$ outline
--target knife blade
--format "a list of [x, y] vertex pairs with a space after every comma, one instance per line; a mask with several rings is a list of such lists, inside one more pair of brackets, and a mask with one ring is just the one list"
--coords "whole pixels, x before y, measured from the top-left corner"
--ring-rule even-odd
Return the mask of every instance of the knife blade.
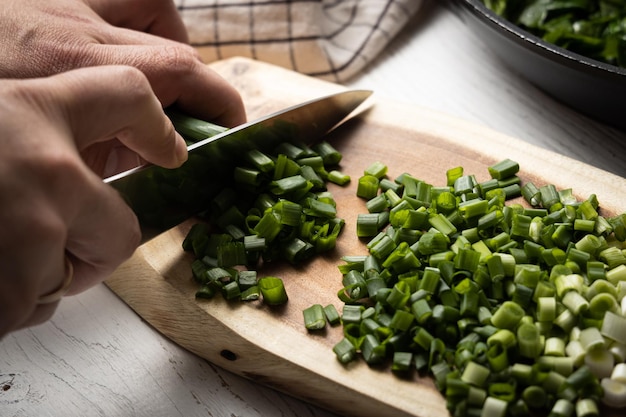
[[230, 129], [188, 146], [188, 159], [180, 168], [168, 169], [149, 164], [143, 165], [107, 178], [103, 181], [115, 188], [138, 217], [143, 243], [208, 208], [212, 200], [218, 192], [228, 185], [234, 168], [249, 150], [254, 149], [269, 152], [279, 144], [286, 141], [296, 144], [310, 144], [321, 139], [328, 133], [356, 114], [355, 110], [373, 93], [368, 90], [349, 90], [307, 101]]

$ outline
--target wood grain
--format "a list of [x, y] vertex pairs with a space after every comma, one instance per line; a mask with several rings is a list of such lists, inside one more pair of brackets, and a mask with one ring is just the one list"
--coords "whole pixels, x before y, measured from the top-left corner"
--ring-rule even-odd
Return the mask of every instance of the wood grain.
[[[341, 336], [341, 328], [330, 328], [323, 334], [308, 334], [302, 323], [302, 309], [313, 303], [341, 305], [335, 294], [341, 286], [341, 276], [336, 268], [342, 255], [365, 254], [364, 244], [355, 237], [355, 222], [357, 214], [365, 211], [364, 203], [355, 197], [355, 181], [349, 187], [330, 187], [338, 204], [338, 216], [346, 219], [346, 227], [339, 240], [337, 250], [300, 268], [276, 264], [260, 272], [264, 275], [278, 275], [284, 279], [290, 299], [287, 306], [273, 310], [259, 303], [228, 303], [218, 297], [209, 301], [195, 301], [196, 286], [190, 275], [190, 257], [182, 252], [181, 242], [193, 220], [176, 227], [144, 245], [107, 280], [107, 285], [143, 318], [166, 336], [187, 349], [226, 369], [345, 415], [372, 416], [384, 415], [424, 417], [448, 415], [444, 401], [429, 378], [398, 379], [385, 370], [373, 369], [361, 362], [344, 367], [337, 362], [331, 349]], [[405, 171], [434, 184], [445, 183], [445, 169], [461, 165], [480, 180], [487, 179], [487, 166], [503, 158], [515, 159], [522, 166], [521, 177], [539, 184], [552, 183], [561, 188], [574, 187], [574, 193], [582, 198], [596, 192], [606, 214], [624, 211], [625, 179], [490, 130], [430, 110], [379, 100], [374, 97], [374, 105], [359, 117], [334, 132], [329, 139], [343, 153], [342, 170], [356, 179], [370, 162], [379, 160], [390, 166], [390, 178]], [[342, 89], [337, 85], [317, 80], [276, 67], [246, 59], [237, 58], [215, 63], [211, 67], [234, 84], [243, 95], [250, 120], [286, 106]]]

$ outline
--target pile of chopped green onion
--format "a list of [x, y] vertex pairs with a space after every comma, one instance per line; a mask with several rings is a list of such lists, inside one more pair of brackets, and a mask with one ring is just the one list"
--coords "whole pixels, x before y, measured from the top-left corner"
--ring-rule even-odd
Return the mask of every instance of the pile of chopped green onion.
[[[436, 186], [404, 173], [390, 180], [387, 166], [377, 161], [366, 168], [358, 181], [356, 195], [365, 200], [366, 213], [357, 215], [357, 236], [365, 241], [369, 255], [344, 257], [341, 265], [342, 287], [337, 296], [345, 304], [340, 314], [333, 305], [313, 304], [302, 313], [308, 331], [323, 329], [327, 324], [342, 325], [343, 337], [333, 348], [338, 360], [344, 364], [360, 358], [373, 367], [388, 365], [398, 376], [416, 372], [432, 376], [452, 415], [491, 417], [545, 415], [552, 417], [595, 417], [601, 414], [601, 404], [618, 409], [626, 407], [626, 213], [604, 218], [595, 194], [579, 202], [571, 189], [558, 190], [552, 185], [521, 184], [518, 163], [507, 159], [488, 167], [490, 179], [480, 183], [460, 166], [447, 170], [445, 185]], [[246, 154], [247, 163], [234, 169], [235, 186], [223, 189], [203, 215], [209, 221], [195, 224], [184, 239], [183, 248], [194, 255], [191, 273], [200, 286], [195, 296], [209, 299], [219, 292], [228, 300], [256, 300], [262, 297], [268, 305], [283, 304], [288, 298], [280, 277], [257, 277], [257, 269], [266, 261], [285, 260], [296, 265], [334, 247], [345, 220], [336, 217], [336, 203], [326, 188], [327, 181], [345, 185], [351, 178], [336, 170], [342, 155], [324, 141], [313, 147], [284, 143], [270, 154], [254, 150]], [[185, 137], [195, 140], [208, 135], [206, 127], [190, 127]]]
[[331, 193], [327, 191], [327, 181], [345, 185], [351, 178], [337, 170], [342, 155], [327, 142], [323, 141], [311, 147], [284, 142], [269, 154], [255, 149], [246, 152], [245, 162], [233, 169], [233, 187], [225, 187], [214, 199], [206, 212], [200, 215], [209, 221], [194, 223], [183, 242], [183, 249], [193, 254], [192, 273], [200, 287], [196, 294], [196, 298], [213, 298], [219, 291], [225, 299], [247, 301], [261, 299], [269, 305], [283, 304], [289, 300], [282, 281], [279, 277], [257, 277], [257, 271], [263, 263], [280, 260], [296, 264], [306, 261], [315, 255], [333, 249], [345, 222], [336, 216], [336, 203]]
[[[367, 168], [358, 183], [357, 195], [366, 200], [367, 212], [357, 217], [357, 235], [367, 243], [368, 255], [344, 257], [340, 268], [344, 287], [337, 293], [344, 305], [340, 317], [344, 337], [332, 348], [341, 364], [360, 358], [372, 366], [389, 366], [398, 376], [413, 372], [432, 376], [452, 415], [486, 417], [544, 415], [555, 417], [599, 417], [603, 404], [619, 408], [626, 407], [626, 221], [626, 213], [608, 218], [601, 215], [595, 194], [579, 202], [570, 189], [558, 190], [552, 185], [521, 184], [518, 163], [507, 159], [489, 167], [490, 180], [479, 182], [460, 167], [446, 171], [446, 183], [438, 187], [405, 173], [390, 181], [386, 166], [378, 161]], [[304, 315], [312, 329], [323, 328], [323, 311], [320, 306]]]

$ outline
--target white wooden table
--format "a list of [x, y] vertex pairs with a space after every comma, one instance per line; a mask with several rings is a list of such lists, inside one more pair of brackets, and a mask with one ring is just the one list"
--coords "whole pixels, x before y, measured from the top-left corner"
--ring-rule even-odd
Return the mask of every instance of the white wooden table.
[[[0, 342], [0, 416], [148, 416], [152, 417], [239, 416], [331, 417], [333, 414], [222, 370], [178, 347], [151, 328], [103, 284], [84, 293], [64, 300], [52, 320], [40, 326], [10, 334]], [[455, 8], [446, 1], [431, 0], [377, 61], [359, 78], [347, 83], [351, 87], [374, 89], [378, 96], [431, 108], [472, 121], [626, 177], [626, 134], [595, 122], [560, 104], [526, 82], [502, 64], [466, 26]]]

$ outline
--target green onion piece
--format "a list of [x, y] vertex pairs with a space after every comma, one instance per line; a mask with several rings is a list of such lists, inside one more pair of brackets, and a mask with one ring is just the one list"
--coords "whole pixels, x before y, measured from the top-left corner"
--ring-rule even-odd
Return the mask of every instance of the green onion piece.
[[301, 158], [297, 158], [296, 161], [300, 166], [301, 168], [308, 167], [312, 168], [315, 172], [320, 174], [325, 175], [325, 172], [323, 159], [320, 155], [311, 154]]
[[372, 175], [364, 175], [359, 178], [358, 182], [356, 195], [364, 199], [369, 200], [376, 196], [378, 192], [379, 183], [379, 179]]
[[357, 324], [361, 322], [361, 315], [364, 309], [361, 305], [344, 305], [342, 313], [341, 319], [343, 323], [353, 323]]
[[367, 176], [371, 176], [375, 177], [379, 180], [383, 178], [386, 175], [388, 168], [386, 165], [380, 162], [374, 162], [364, 170], [364, 175]]
[[357, 215], [356, 229], [356, 233], [358, 237], [372, 237], [377, 235], [379, 231], [379, 219], [377, 213], [361, 213]]
[[366, 334], [363, 339], [361, 346], [361, 352], [365, 361], [370, 365], [378, 364], [382, 362], [385, 357], [385, 346], [381, 344], [375, 336], [371, 334]]
[[257, 272], [252, 270], [244, 270], [238, 272], [236, 279], [240, 288], [244, 290], [257, 285]]
[[300, 165], [296, 161], [285, 154], [281, 153], [276, 157], [275, 164], [274, 172], [272, 178], [276, 180], [282, 178], [289, 177], [300, 173]]
[[208, 282], [225, 283], [229, 282], [233, 280], [235, 275], [234, 273], [224, 268], [219, 267], [215, 267], [209, 269], [206, 274]]
[[466, 366], [461, 376], [461, 379], [471, 385], [479, 387], [484, 387], [490, 374], [489, 368], [486, 367], [471, 360]]
[[455, 195], [462, 195], [467, 194], [472, 192], [477, 183], [473, 175], [464, 175], [457, 178], [455, 181], [453, 186]]
[[385, 194], [380, 194], [366, 202], [366, 207], [369, 213], [379, 213], [389, 208], [389, 202]]
[[333, 347], [333, 351], [340, 363], [345, 364], [355, 359], [357, 351], [355, 347], [348, 339], [344, 337]]
[[574, 415], [575, 409], [574, 404], [570, 401], [566, 399], [561, 398], [556, 401], [552, 407], [549, 416], [552, 417], [570, 417]]
[[274, 160], [264, 153], [257, 149], [250, 149], [246, 154], [246, 160], [250, 163], [257, 169], [264, 173], [268, 173], [272, 171], [275, 165]]
[[283, 195], [297, 190], [301, 190], [306, 187], [307, 181], [302, 175], [295, 175], [291, 176], [282, 178], [275, 180], [270, 183], [270, 191], [274, 194], [279, 195]]
[[388, 202], [390, 207], [394, 207], [401, 203], [403, 201], [405, 201], [397, 193], [394, 189], [389, 189], [384, 192], [384, 195]]
[[541, 203], [540, 196], [540, 191], [532, 182], [528, 182], [522, 186], [521, 191], [523, 197], [527, 203], [533, 207], [537, 207]]
[[614, 236], [618, 241], [622, 242], [626, 241], [626, 213], [622, 213], [621, 215], [618, 215], [608, 220], [608, 221], [614, 232]]
[[515, 175], [519, 172], [519, 164], [516, 162], [509, 159], [506, 159], [488, 167], [488, 171], [491, 177], [499, 180], [508, 178]]
[[485, 214], [487, 210], [488, 206], [488, 201], [478, 198], [466, 201], [459, 203], [459, 210], [463, 216], [466, 220], [475, 217], [481, 216]]
[[296, 160], [306, 156], [305, 150], [302, 148], [292, 143], [288, 142], [281, 142], [273, 151], [274, 154], [282, 154], [286, 156], [292, 160]]
[[315, 247], [310, 243], [296, 237], [294, 237], [286, 242], [281, 248], [281, 252], [284, 259], [295, 265], [300, 263], [305, 260], [310, 259], [315, 253]]
[[271, 305], [280, 305], [284, 304], [288, 301], [288, 297], [283, 282], [280, 278], [268, 276], [258, 279], [258, 285], [262, 295], [264, 303]]
[[600, 416], [600, 413], [596, 401], [590, 398], [583, 398], [585, 399], [580, 399], [576, 402], [575, 407], [575, 412], [577, 417], [596, 417]]
[[602, 335], [610, 339], [622, 344], [626, 344], [626, 317], [615, 313], [611, 311], [607, 311], [603, 318], [603, 322], [600, 331]]
[[434, 228], [444, 235], [449, 236], [457, 232], [457, 228], [441, 213], [431, 216], [428, 220], [432, 227]]
[[241, 294], [241, 290], [237, 281], [232, 281], [222, 286], [221, 290], [223, 297], [227, 300], [231, 300], [236, 298], [240, 298]]
[[228, 130], [227, 128], [220, 126], [194, 118], [172, 107], [168, 107], [165, 112], [172, 122], [178, 132], [187, 140], [193, 143], [200, 141]]
[[598, 379], [610, 377], [615, 365], [615, 358], [607, 349], [599, 348], [588, 350], [584, 359], [585, 366], [589, 367], [592, 374]]
[[228, 242], [220, 244], [217, 249], [217, 255], [218, 265], [222, 267], [228, 267], [238, 265], [246, 265], [247, 259], [244, 242], [238, 242]]
[[396, 247], [396, 243], [387, 234], [383, 234], [380, 239], [375, 238], [368, 244], [369, 248], [371, 254], [378, 259], [385, 259], [388, 255], [394, 251]]
[[561, 357], [565, 355], [565, 343], [563, 339], [558, 337], [548, 337], [545, 341], [544, 354], [548, 356], [556, 356]]
[[519, 322], [525, 314], [525, 312], [522, 307], [515, 303], [511, 301], [504, 301], [501, 305], [493, 314], [492, 320], [492, 324], [498, 328], [503, 329], [512, 329], [516, 327]]
[[303, 310], [304, 322], [305, 326], [307, 330], [319, 330], [325, 328], [326, 324], [326, 320], [323, 307], [319, 304], [314, 304], [309, 307]]
[[323, 160], [325, 165], [329, 165], [333, 166], [339, 164], [342, 158], [342, 154], [329, 143], [326, 141], [322, 141], [317, 143], [312, 146], [312, 150], [316, 152]]
[[197, 298], [206, 299], [210, 299], [214, 297], [218, 290], [215, 286], [211, 285], [203, 285], [196, 291], [195, 296]]
[[394, 352], [391, 369], [394, 372], [405, 372], [410, 369], [413, 358], [413, 354], [410, 352]]
[[310, 216], [315, 217], [329, 218], [330, 219], [335, 218], [336, 214], [336, 209], [334, 205], [329, 203], [324, 202], [316, 199], [311, 198], [307, 198], [305, 201], [304, 213]]
[[198, 259], [193, 261], [191, 266], [192, 274], [195, 280], [200, 283], [205, 283], [208, 279], [207, 273], [209, 268], [202, 260]]
[[456, 166], [458, 167], [451, 168], [446, 171], [446, 180], [447, 178], [446, 184], [450, 187], [454, 185], [455, 181], [459, 178], [463, 176], [464, 170], [462, 166]]
[[612, 269], [621, 265], [626, 264], [626, 253], [616, 247], [609, 247], [602, 250], [598, 253], [598, 258], [603, 261], [606, 265], [606, 269]]
[[606, 272], [606, 277], [607, 281], [608, 281], [614, 285], [618, 285], [619, 281], [620, 282], [626, 281], [626, 265], [620, 265], [616, 267], [611, 269]]
[[336, 170], [332, 170], [328, 172], [328, 175], [327, 180], [335, 184], [340, 185], [342, 186], [347, 184], [351, 181], [351, 177], [347, 174], [340, 172], [342, 171]]
[[341, 318], [336, 308], [333, 304], [329, 304], [322, 308], [323, 309], [326, 320], [330, 325], [335, 325], [340, 323], [341, 319]]
[[626, 383], [615, 380], [611, 378], [605, 378], [601, 380], [601, 385], [604, 394], [602, 398], [602, 402], [608, 406], [613, 408], [618, 409], [626, 407]]
[[257, 300], [259, 299], [261, 295], [259, 287], [256, 285], [254, 285], [241, 291], [240, 299], [243, 301], [252, 301]]
[[541, 336], [537, 327], [533, 324], [526, 323], [520, 325], [517, 329], [517, 338], [519, 345], [520, 356], [521, 355], [528, 358], [538, 358], [542, 351], [543, 346], [541, 342]]
[[312, 167], [308, 165], [301, 165], [300, 175], [301, 175], [312, 185], [311, 190], [325, 190], [326, 186], [325, 182], [321, 175], [327, 176], [327, 174], [320, 169], [317, 171]]
[[589, 310], [590, 303], [579, 293], [575, 291], [569, 291], [562, 297], [562, 302], [574, 315], [578, 315]]
[[243, 239], [244, 248], [246, 252], [253, 252], [262, 251], [267, 248], [265, 238], [255, 235], [246, 235]]
[[281, 223], [281, 219], [279, 215], [274, 210], [266, 211], [257, 224], [253, 228], [254, 233], [260, 237], [264, 238], [268, 242], [272, 242], [280, 232], [282, 228]]
[[542, 207], [547, 209], [552, 212], [558, 207], [557, 204], [560, 204], [560, 197], [558, 192], [553, 184], [548, 184], [539, 188]]
[[262, 171], [255, 169], [244, 167], [236, 167], [233, 172], [233, 177], [236, 183], [247, 186], [257, 187], [261, 185], [264, 179]]

